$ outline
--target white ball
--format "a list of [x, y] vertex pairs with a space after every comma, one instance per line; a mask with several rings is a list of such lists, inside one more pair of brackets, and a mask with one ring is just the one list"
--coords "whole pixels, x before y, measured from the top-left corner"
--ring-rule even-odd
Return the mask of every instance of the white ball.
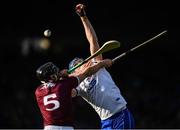
[[48, 29], [44, 31], [44, 36], [49, 37], [51, 36], [51, 31]]

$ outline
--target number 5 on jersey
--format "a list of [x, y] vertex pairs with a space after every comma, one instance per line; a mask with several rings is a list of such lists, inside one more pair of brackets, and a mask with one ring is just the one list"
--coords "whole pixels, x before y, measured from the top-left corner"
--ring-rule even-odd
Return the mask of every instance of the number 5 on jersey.
[[44, 106], [46, 106], [50, 104], [53, 104], [53, 107], [49, 108], [46, 108], [47, 111], [52, 111], [57, 109], [61, 106], [60, 105], [59, 101], [55, 99], [57, 96], [54, 92], [53, 94], [48, 94], [50, 95], [45, 96], [43, 102], [44, 102]]

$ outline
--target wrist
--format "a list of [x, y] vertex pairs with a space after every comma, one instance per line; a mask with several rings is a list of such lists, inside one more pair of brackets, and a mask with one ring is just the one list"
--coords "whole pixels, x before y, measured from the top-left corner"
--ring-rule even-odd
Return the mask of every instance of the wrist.
[[82, 20], [84, 20], [88, 19], [87, 16], [80, 16], [81, 21]]

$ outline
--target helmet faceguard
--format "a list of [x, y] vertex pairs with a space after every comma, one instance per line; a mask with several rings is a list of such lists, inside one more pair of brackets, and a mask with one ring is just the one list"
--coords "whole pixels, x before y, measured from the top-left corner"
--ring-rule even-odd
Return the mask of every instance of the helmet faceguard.
[[[46, 63], [41, 66], [36, 70], [36, 74], [39, 79], [41, 82], [45, 82], [54, 81], [56, 79], [57, 81], [58, 78], [59, 68], [54, 64], [52, 62], [48, 62]], [[53, 76], [57, 77], [57, 78], [53, 78], [51, 77], [55, 77]]]
[[84, 61], [82, 60], [84, 59], [80, 58], [77, 57], [73, 59], [69, 64], [69, 69], [70, 69], [77, 65], [79, 63]]

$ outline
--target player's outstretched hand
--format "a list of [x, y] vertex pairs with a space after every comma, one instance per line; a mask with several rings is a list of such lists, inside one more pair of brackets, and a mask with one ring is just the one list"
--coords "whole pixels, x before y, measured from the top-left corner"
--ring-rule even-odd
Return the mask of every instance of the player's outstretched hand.
[[101, 62], [104, 62], [104, 66], [107, 67], [108, 67], [112, 66], [113, 62], [111, 59], [105, 59]]
[[81, 17], [82, 17], [86, 16], [85, 7], [86, 9], [85, 5], [81, 4], [77, 4], [75, 8], [77, 14]]

